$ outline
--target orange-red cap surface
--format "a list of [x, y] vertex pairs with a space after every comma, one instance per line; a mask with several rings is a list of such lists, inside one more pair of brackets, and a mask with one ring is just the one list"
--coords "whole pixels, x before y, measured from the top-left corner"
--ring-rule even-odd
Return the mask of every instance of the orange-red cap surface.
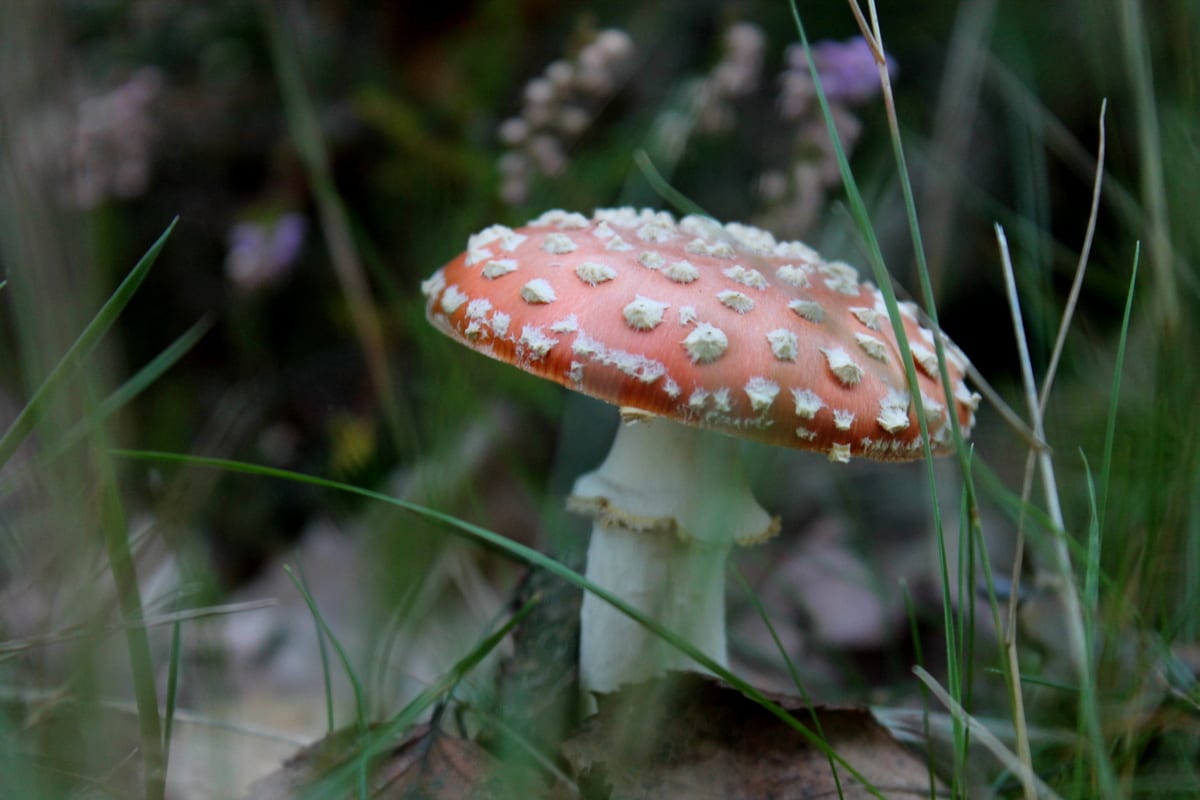
[[[430, 322], [471, 348], [588, 395], [686, 423], [774, 444], [822, 451], [835, 461], [860, 456], [888, 461], [921, 457], [920, 434], [899, 351], [881, 293], [847, 264], [827, 261], [801, 242], [778, 242], [766, 231], [733, 223], [724, 226], [701, 216], [676, 220], [666, 212], [623, 208], [598, 210], [593, 217], [552, 210], [516, 230], [496, 225], [470, 237], [466, 251], [423, 283]], [[919, 324], [914, 305], [900, 304], [935, 453], [951, 448], [950, 419], [938, 374], [933, 333]], [[967, 359], [944, 339], [956, 417], [968, 434], [979, 398], [963, 382]]]

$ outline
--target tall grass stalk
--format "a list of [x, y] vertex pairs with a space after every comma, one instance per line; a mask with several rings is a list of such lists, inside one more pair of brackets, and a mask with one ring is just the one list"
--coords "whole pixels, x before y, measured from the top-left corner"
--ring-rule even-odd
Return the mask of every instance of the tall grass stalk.
[[1100, 475], [1097, 525], [1103, 534], [1105, 524], [1109, 486], [1111, 477], [1113, 449], [1116, 436], [1117, 414], [1126, 353], [1127, 348], [1140, 263], [1140, 241], [1135, 249], [1114, 364], [1113, 380], [1110, 390], [1108, 414], [1106, 420]]
[[[1096, 769], [1102, 786], [1109, 792], [1115, 791], [1115, 778], [1108, 755], [1104, 748], [1100, 728], [1089, 638], [1075, 582], [1066, 526], [1058, 491], [1053, 462], [1049, 452], [1030, 455], [1037, 460], [1050, 520], [1053, 526], [1050, 539], [1057, 578], [1056, 586], [1062, 605], [1063, 621], [1067, 637], [1067, 652], [1078, 680], [1079, 715], [1093, 748]], [[1028, 410], [1035, 433], [1040, 438], [1045, 439], [1044, 420], [1031, 362], [1011, 258], [1003, 229], [996, 224], [995, 231], [1002, 258], [1003, 271], [1018, 349]]]
[[[1006, 679], [1018, 738], [1018, 751], [1024, 763], [1033, 764], [1024, 712], [1024, 696], [1020, 681], [1021, 674], [1017, 638], [1019, 629], [1017, 604], [1020, 593], [1025, 546], [1025, 511], [1030, 499], [1037, 450], [1031, 447], [1025, 468], [1010, 583], [1010, 593], [1002, 643], [1007, 667]], [[1101, 104], [1098, 128], [1098, 142], [1093, 181], [1092, 197], [1083, 245], [1080, 250], [1075, 276], [1062, 314], [1058, 331], [1037, 403], [1036, 420], [1043, 418], [1081, 290], [1095, 232], [1103, 181], [1107, 139], [1105, 122], [1107, 102]], [[997, 225], [996, 229], [1003, 263], [1007, 264], [1005, 274], [1010, 306], [1015, 311], [1014, 325], [1018, 330], [1018, 339], [1027, 386], [1032, 379], [1028, 350], [1020, 315], [1016, 290], [1003, 229]], [[1074, 597], [1073, 579], [1068, 573], [1060, 583], [1061, 591]], [[1071, 609], [1071, 599], [1063, 597], [1063, 607]], [[1086, 665], [1091, 651], [1087, 648], [1082, 654]]]
[[1137, 0], [1114, 0], [1127, 70], [1132, 85], [1138, 131], [1137, 144], [1139, 151], [1141, 195], [1148, 232], [1150, 261], [1155, 272], [1153, 313], [1158, 317], [1163, 334], [1173, 336], [1177, 333], [1181, 312], [1174, 250], [1171, 242], [1169, 213], [1165, 180], [1163, 169], [1165, 164], [1151, 62], [1150, 49], [1143, 16], [1143, 4]]
[[1106, 122], [1107, 100], [1103, 100], [1099, 111], [1096, 167], [1093, 182], [1093, 189], [1083, 244], [1080, 249], [1076, 270], [1061, 317], [1049, 364], [1046, 369], [1038, 401], [1039, 414], [1044, 417], [1048, 400], [1052, 390], [1058, 366], [1065, 348], [1066, 339], [1074, 317], [1088, 264], [1098, 218], [1107, 147]]
[[127, 517], [121, 499], [117, 471], [106, 448], [105, 436], [98, 423], [92, 425], [92, 440], [95, 445], [95, 466], [101, 483], [100, 520], [109, 563], [123, 620], [127, 623], [124, 631], [138, 716], [144, 787], [146, 800], [161, 800], [165, 797], [166, 775], [165, 741], [158, 703], [156, 671], [146, 628], [143, 623], [143, 607], [137, 573], [129, 543]]

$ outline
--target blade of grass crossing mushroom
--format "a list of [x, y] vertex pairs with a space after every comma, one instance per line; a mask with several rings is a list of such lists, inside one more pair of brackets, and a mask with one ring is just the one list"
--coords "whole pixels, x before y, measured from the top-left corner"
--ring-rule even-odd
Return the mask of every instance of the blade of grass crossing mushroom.
[[[936, 332], [940, 332], [934, 295], [917, 216], [915, 201], [904, 154], [890, 77], [883, 54], [882, 34], [875, 0], [868, 0], [871, 17], [870, 27], [863, 16], [856, 0], [849, 1], [864, 37], [873, 45], [879, 67], [880, 80], [899, 177], [907, 213], [916, 263], [926, 307]], [[964, 446], [957, 424], [953, 429], [964, 482], [964, 495], [967, 526], [959, 529], [968, 531], [970, 539], [983, 549], [984, 543], [977, 510], [977, 500], [968, 450]], [[1012, 662], [1005, 662], [1011, 696], [1016, 700], [1014, 704], [1015, 726], [1018, 732], [1019, 751], [1027, 768], [1032, 769], [1031, 755], [1024, 735], [1025, 727], [1023, 703], [1020, 697], [1020, 687], [1016, 677], [1019, 673], [1014, 648], [1009, 654]], [[935, 346], [940, 371], [944, 374], [947, 369], [942, 338], [936, 335]], [[973, 661], [969, 642], [965, 652], [968, 670], [964, 686], [968, 700], [972, 684], [970, 670]], [[994, 615], [998, 616], [995, 594], [989, 591], [989, 601]], [[990, 573], [990, 562], [984, 560], [989, 589], [994, 585]], [[937, 528], [939, 551], [944, 548], [941, 530]], [[973, 631], [972, 616], [967, 621], [968, 631]], [[966, 742], [957, 754], [964, 758]], [[974, 553], [974, 546], [968, 546], [969, 556]], [[1026, 796], [1031, 795], [1030, 787], [1026, 784]], [[1008, 412], [1007, 406], [1000, 404], [1001, 411]], [[1045, 437], [1037, 436], [1040, 445]], [[1044, 444], [1037, 449], [1045, 452]]]
[[[916, 370], [895, 295], [884, 263], [880, 245], [872, 230], [869, 216], [841, 144], [795, 0], [790, 2], [794, 22], [805, 50], [810, 72], [846, 191], [850, 208], [868, 249], [868, 256], [904, 361], [908, 386], [917, 386]], [[923, 443], [943, 593], [943, 610], [948, 660], [948, 680], [954, 697], [962, 697], [965, 689], [959, 662], [958, 642], [950, 599], [950, 582], [944, 535], [933, 467], [929, 433], [920, 392], [911, 392]], [[948, 375], [945, 354], [928, 285], [927, 269], [924, 263], [911, 186], [899, 138], [898, 126], [893, 125], [891, 133], [912, 234], [918, 267], [926, 294], [927, 311], [933, 324], [935, 351], [942, 380]], [[894, 118], [894, 105], [891, 101], [890, 83], [885, 66], [880, 69], [885, 100], [889, 108], [889, 125]], [[952, 435], [961, 458], [964, 448], [962, 433], [957, 420], [951, 420]], [[960, 730], [955, 730], [956, 753], [965, 759], [966, 745]], [[864, 30], [864, 38], [878, 50], [878, 38]], [[953, 403], [952, 395], [947, 394], [948, 402]]]
[[45, 406], [79, 362], [85, 358], [107, 332], [145, 279], [178, 221], [177, 216], [142, 257], [52, 369], [0, 439], [0, 467], [6, 463], [36, 424]]
[[679, 211], [712, 218], [705, 210], [673, 186], [661, 173], [654, 164], [649, 153], [644, 150], [637, 150], [633, 156], [634, 161], [653, 190]]
[[[880, 291], [884, 298], [888, 313], [905, 365], [906, 378], [910, 386], [917, 386], [916, 370], [896, 298], [883, 260], [882, 251], [873, 231], [865, 203], [858, 189], [835, 126], [834, 121], [795, 1], [790, 0], [794, 22], [805, 50], [810, 72], [839, 168], [852, 214], [868, 251], [867, 255]], [[916, 415], [922, 438], [926, 463], [931, 465], [932, 459], [928, 428], [920, 392], [913, 392], [912, 401], [917, 411]], [[938, 359], [945, 380], [945, 359], [939, 338], [935, 335]], [[961, 433], [957, 420], [950, 420], [957, 444], [961, 448]], [[934, 508], [937, 515], [937, 503]]]
[[844, 771], [860, 782], [872, 796], [883, 798], [881, 791], [804, 724], [753, 686], [645, 614], [563, 564], [535, 550], [482, 527], [459, 519], [449, 514], [379, 492], [349, 484], [298, 472], [233, 460], [157, 451], [114, 450], [112, 454], [127, 458], [215, 469], [236, 473], [286, 480], [358, 496], [395, 507], [504, 553], [524, 563], [535, 566], [596, 596], [693, 659], [700, 666], [725, 681], [801, 735], [807, 742], [835, 760]]
[[[925, 312], [929, 317], [935, 335], [933, 342], [943, 382], [948, 375], [944, 344], [919, 225], [915, 199], [901, 137], [890, 76], [884, 56], [882, 34], [874, 0], [868, 0], [872, 22], [869, 29], [855, 0], [849, 1], [864, 38], [874, 51], [880, 77], [881, 89], [888, 120], [898, 180], [902, 191]], [[848, 162], [837, 138], [835, 125], [823, 91], [818, 82], [818, 97], [826, 117], [826, 123], [838, 154], [838, 163], [860, 227], [870, 246], [871, 262], [888, 306], [893, 326], [900, 327], [900, 317], [878, 240], [871, 227], [864, 203], [849, 168]], [[965, 447], [961, 427], [957, 420], [951, 420], [951, 429], [960, 461], [965, 458]], [[902, 339], [902, 351], [908, 361], [908, 371], [916, 375], [906, 338]], [[945, 388], [945, 398], [948, 403], [953, 403], [953, 387], [947, 384]], [[816, 79], [816, 66], [809, 55], [810, 69]], [[914, 397], [919, 413], [923, 416], [920, 400]], [[967, 491], [974, 495], [973, 485], [967, 480]], [[964, 462], [963, 472], [966, 479], [967, 471]]]
[[[884, 54], [881, 28], [874, 0], [868, 0], [871, 16], [871, 27], [867, 26], [856, 0], [851, 0], [850, 4], [863, 35], [874, 51], [880, 77], [881, 90], [886, 110], [898, 179], [902, 191], [925, 312], [929, 317], [934, 334], [934, 345], [939, 372], [944, 379], [948, 372], [944, 342], [918, 218], [915, 199], [901, 137], [890, 76]], [[969, 450], [965, 444], [961, 427], [956, 420], [951, 420], [951, 429], [960, 463], [971, 521], [977, 520], [977, 499], [969, 461]], [[871, 238], [873, 250], [878, 260], [876, 279], [887, 286], [884, 292], [893, 326], [899, 326], [898, 312], [893, 309], [894, 295], [882, 264], [882, 255], [872, 231]], [[941, 548], [941, 527], [936, 493], [933, 493], [934, 513]], [[902, 345], [910, 373], [915, 371], [906, 340]], [[974, 539], [982, 534], [974, 521], [969, 531]], [[945, 395], [947, 401], [952, 401], [952, 391], [948, 386]]]

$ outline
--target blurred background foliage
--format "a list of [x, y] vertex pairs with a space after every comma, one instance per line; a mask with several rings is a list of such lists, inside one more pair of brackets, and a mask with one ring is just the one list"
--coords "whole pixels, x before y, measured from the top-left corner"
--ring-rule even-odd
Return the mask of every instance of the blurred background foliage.
[[[11, 606], [0, 624], [0, 642], [95, 619], [81, 585], [68, 603], [57, 591], [76, 577], [96, 585], [91, 538], [98, 441], [75, 445], [45, 469], [30, 468], [95, 402], [200, 320], [212, 326], [188, 355], [109, 420], [107, 441], [123, 446], [228, 457], [319, 474], [407, 495], [569, 556], [582, 531], [557, 508], [574, 475], [600, 459], [613, 418], [576, 397], [458, 348], [426, 325], [419, 282], [464, 248], [467, 235], [495, 222], [518, 224], [552, 206], [580, 210], [619, 204], [664, 206], [632, 158], [641, 149], [681, 193], [720, 219], [756, 222], [856, 264], [865, 264], [837, 179], [819, 177], [828, 159], [810, 109], [788, 115], [788, 47], [798, 40], [787, 3], [763, 0], [362, 2], [347, 0], [185, 3], [169, 0], [8, 0], [0, 10], [0, 380], [0, 425], [6, 425], [112, 289], [176, 214], [181, 219], [148, 280], [16, 460], [0, 467], [0, 574]], [[1012, 242], [1035, 369], [1045, 369], [1086, 229], [1102, 100], [1107, 99], [1107, 172], [1090, 266], [1047, 420], [1072, 533], [1081, 539], [1089, 518], [1086, 467], [1099, 465], [1118, 328], [1137, 243], [1142, 263], [1100, 553], [1115, 616], [1193, 643], [1200, 632], [1200, 437], [1196, 436], [1199, 152], [1200, 6], [1189, 1], [920, 0], [880, 11], [942, 324], [984, 376], [1020, 409], [1017, 363], [992, 226], [1003, 223]], [[144, 578], [168, 560], [182, 576], [171, 602], [212, 602], [248, 585], [322, 523], [357, 532], [360, 588], [379, 600], [361, 637], [367, 650], [386, 626], [433, 607], [416, 589], [444, 566], [444, 538], [406, 519], [291, 483], [119, 463], [122, 498], [149, 532], [139, 556]], [[833, 474], [810, 455], [756, 451], [761, 490], [785, 516], [784, 549], [829, 516], [833, 496], [870, 581], [884, 577], [877, 531], [928, 530], [918, 471], [893, 479], [864, 464]], [[841, 125], [895, 279], [913, 291], [918, 283], [879, 97], [845, 103]], [[878, 671], [878, 647], [908, 633], [869, 636], [859, 665], [840, 653], [823, 678], [827, 691], [847, 696], [908, 675], [905, 658]], [[993, 412], [983, 409], [976, 454], [1017, 492], [1024, 453]], [[799, 4], [811, 40], [845, 42], [859, 32], [844, 2], [821, 0]], [[499, 557], [479, 569], [478, 618], [500, 613], [518, 572]], [[0, 671], [13, 684], [53, 686], [72, 671], [45, 652]], [[596, 78], [542, 103], [550, 64], [564, 60]], [[1003, 553], [1012, 522], [991, 511], [989, 534]], [[755, 578], [771, 556], [746, 557]], [[319, 558], [308, 577], [334, 569]]]

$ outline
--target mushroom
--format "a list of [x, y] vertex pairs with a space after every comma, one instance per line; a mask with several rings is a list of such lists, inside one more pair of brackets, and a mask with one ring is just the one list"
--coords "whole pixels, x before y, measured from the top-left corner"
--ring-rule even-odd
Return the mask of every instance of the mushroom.
[[[690, 641], [717, 662], [725, 665], [724, 564], [731, 545], [762, 541], [777, 533], [779, 522], [757, 504], [742, 471], [738, 437], [821, 452], [837, 463], [858, 456], [879, 460], [919, 459], [923, 445], [901, 356], [881, 293], [846, 263], [825, 260], [803, 242], [781, 242], [761, 229], [691, 215], [678, 220], [666, 212], [619, 208], [596, 211], [593, 216], [551, 210], [516, 230], [496, 224], [468, 238], [467, 250], [423, 283], [428, 318], [440, 330], [479, 352], [620, 407], [624, 421], [602, 466], [577, 480], [567, 506], [594, 518], [586, 576]], [[581, 608], [580, 680], [586, 690], [605, 691], [673, 669], [694, 667], [691, 659], [590, 593]], [[938, 370], [934, 334], [919, 323], [915, 305], [900, 303], [934, 453], [951, 449], [951, 412], [968, 432], [980, 397], [963, 383], [967, 359], [944, 338], [954, 403], [948, 410]]]

